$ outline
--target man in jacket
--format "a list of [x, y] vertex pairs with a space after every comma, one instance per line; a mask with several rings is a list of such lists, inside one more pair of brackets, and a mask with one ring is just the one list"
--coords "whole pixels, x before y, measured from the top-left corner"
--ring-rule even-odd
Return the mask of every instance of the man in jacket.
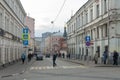
[[53, 67], [57, 66], [56, 65], [56, 64], [57, 52], [55, 50], [55, 53], [53, 55]]

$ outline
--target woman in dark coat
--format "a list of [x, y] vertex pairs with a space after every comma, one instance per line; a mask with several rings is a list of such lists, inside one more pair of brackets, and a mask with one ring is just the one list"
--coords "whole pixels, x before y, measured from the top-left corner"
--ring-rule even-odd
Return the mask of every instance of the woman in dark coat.
[[113, 56], [113, 65], [118, 65], [118, 59], [119, 55], [117, 51], [114, 51]]

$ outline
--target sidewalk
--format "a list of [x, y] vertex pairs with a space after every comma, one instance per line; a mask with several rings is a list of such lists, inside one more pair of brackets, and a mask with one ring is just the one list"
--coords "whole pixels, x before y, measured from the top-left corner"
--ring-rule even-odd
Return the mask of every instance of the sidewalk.
[[28, 68], [30, 66], [34, 63], [35, 59], [33, 58], [29, 63], [26, 59], [26, 61], [23, 65], [21, 61], [16, 62], [5, 66], [6, 67], [1, 67], [0, 70], [0, 78], [2, 78], [16, 75], [23, 74]]
[[60, 58], [60, 60], [62, 60], [74, 63], [80, 64], [85, 66], [94, 67], [120, 67], [120, 65], [116, 66], [111, 64], [99, 64], [101, 63], [95, 64], [94, 61], [82, 61], [74, 59], [66, 59]]

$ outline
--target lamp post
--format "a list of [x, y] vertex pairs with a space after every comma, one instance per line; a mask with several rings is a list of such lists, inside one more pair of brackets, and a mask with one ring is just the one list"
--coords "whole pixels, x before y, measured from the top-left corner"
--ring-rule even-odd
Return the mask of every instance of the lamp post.
[[[53, 50], [52, 46], [53, 48], [52, 43], [52, 32], [50, 36], [50, 43], [51, 41], [50, 45], [51, 43], [50, 48], [52, 53], [53, 51], [51, 50]], [[52, 30], [53, 30], [54, 25], [54, 21], [51, 21], [52, 27], [51, 31]]]
[[107, 22], [108, 28], [108, 33], [107, 31], [108, 39], [108, 46], [107, 50], [108, 56], [108, 64], [110, 61], [109, 62], [110, 58], [109, 56], [110, 54], [110, 11], [109, 0], [108, 1], [108, 24]]

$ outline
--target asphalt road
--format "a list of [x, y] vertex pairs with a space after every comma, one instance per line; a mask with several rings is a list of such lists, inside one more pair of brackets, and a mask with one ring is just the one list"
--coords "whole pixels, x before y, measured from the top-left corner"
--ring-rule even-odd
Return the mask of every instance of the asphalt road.
[[57, 62], [57, 66], [56, 67], [52, 67], [52, 60], [51, 58], [47, 58], [46, 60], [46, 58], [42, 61], [36, 61], [31, 65], [28, 67], [27, 67], [26, 71], [22, 74], [16, 74], [12, 76], [8, 76], [0, 79], [1, 80], [120, 80], [120, 68], [118, 67], [91, 67], [85, 66], [78, 64], [73, 63], [60, 60], [55, 61]]

